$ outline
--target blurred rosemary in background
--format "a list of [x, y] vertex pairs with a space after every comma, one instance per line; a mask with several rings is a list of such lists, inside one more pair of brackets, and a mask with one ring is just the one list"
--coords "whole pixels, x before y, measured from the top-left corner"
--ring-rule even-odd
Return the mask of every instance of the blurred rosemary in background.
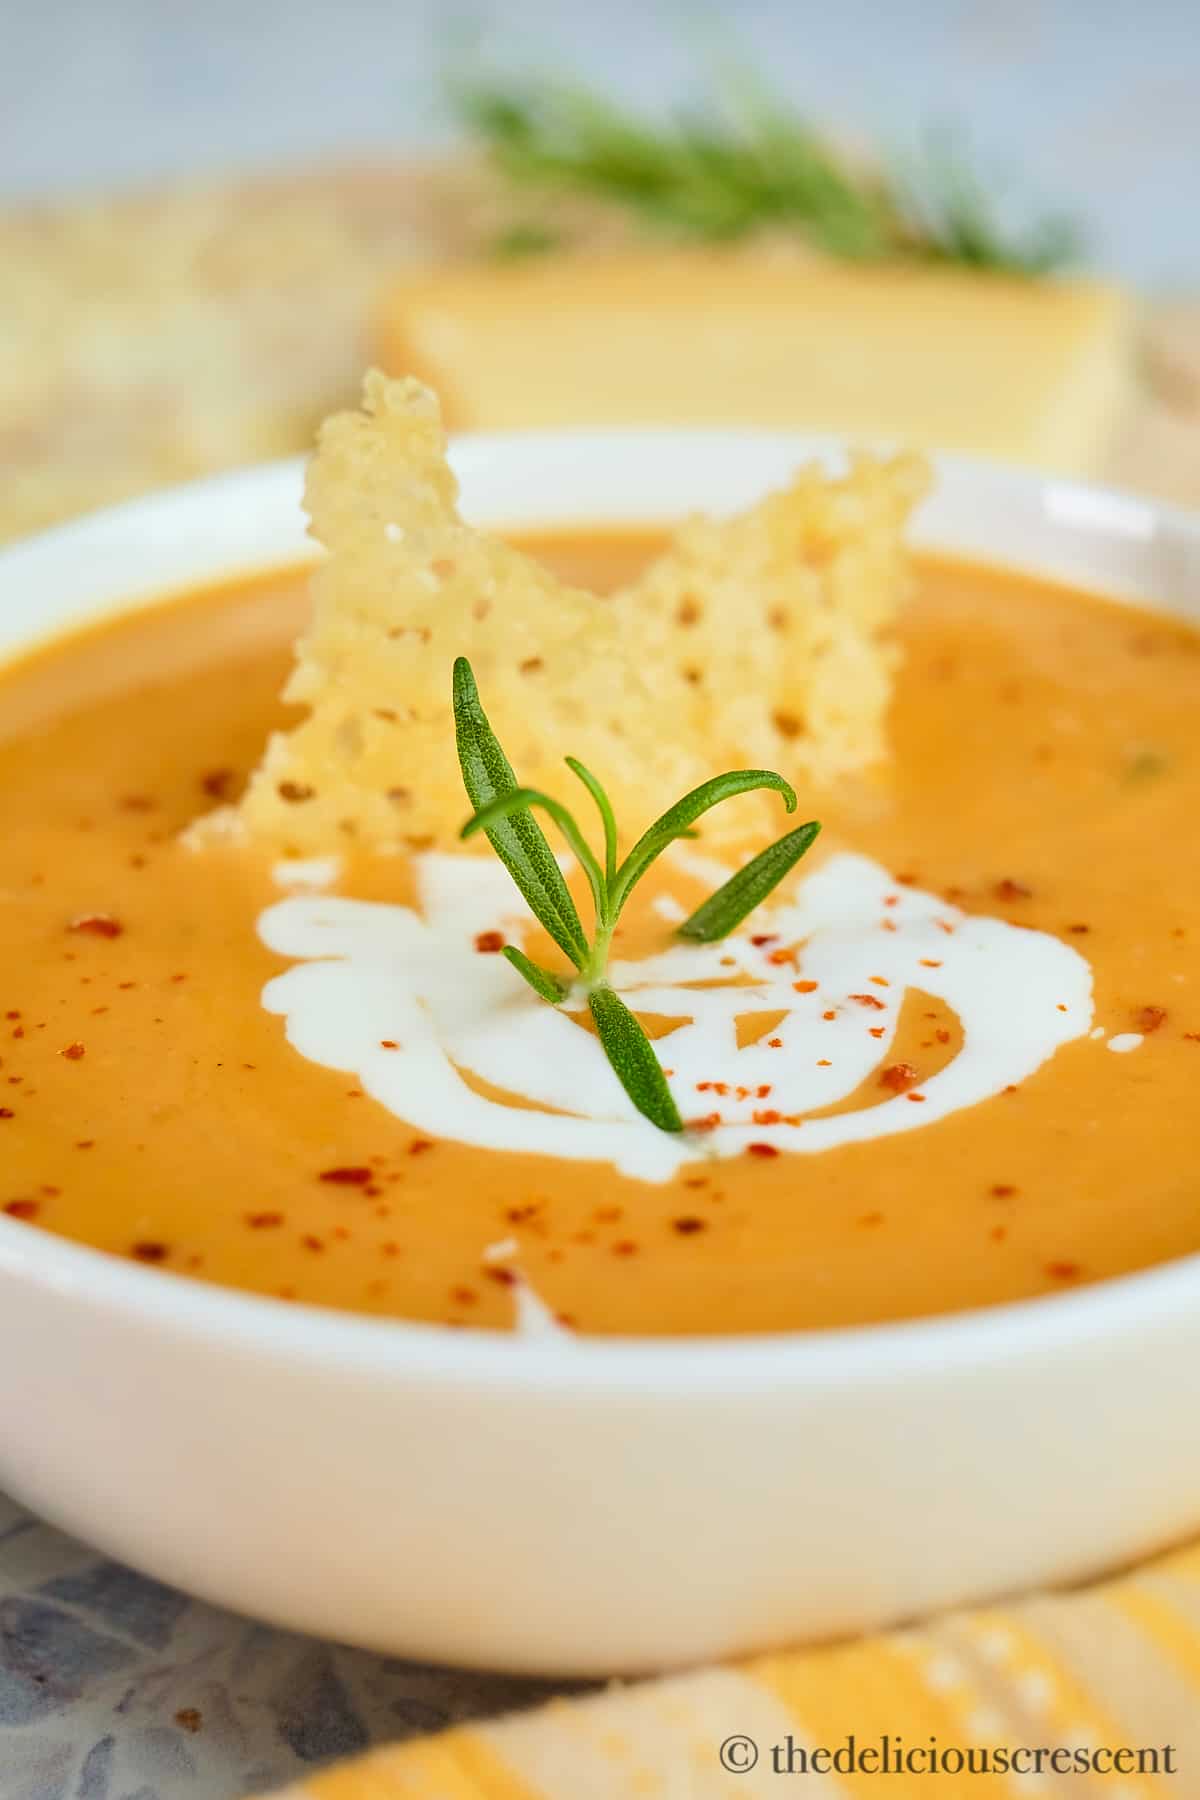
[[[618, 206], [663, 235], [690, 241], [730, 242], [766, 231], [795, 234], [820, 252], [853, 260], [908, 259], [1035, 275], [1050, 273], [1078, 258], [1082, 242], [1073, 222], [1050, 216], [1017, 231], [1002, 220], [995, 201], [968, 163], [962, 141], [949, 132], [929, 136], [921, 153], [902, 167], [864, 166], [839, 151], [760, 80], [742, 70], [702, 104], [649, 120], [582, 84], [563, 79], [513, 81], [455, 74], [448, 85], [457, 119], [519, 194], [592, 198]], [[533, 214], [494, 241], [497, 254], [526, 254], [560, 247], [564, 233]]]

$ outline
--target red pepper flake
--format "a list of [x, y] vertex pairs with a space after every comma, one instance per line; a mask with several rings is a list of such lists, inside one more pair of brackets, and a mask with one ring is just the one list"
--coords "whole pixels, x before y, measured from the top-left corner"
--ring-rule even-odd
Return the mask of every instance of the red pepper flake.
[[756, 1090], [756, 1097], [760, 1099], [767, 1098], [772, 1091], [772, 1084], [768, 1083], [764, 1083], [759, 1085]]
[[859, 1004], [872, 1009], [879, 1010], [885, 1010], [885, 1003], [872, 994], [851, 994], [849, 998]]
[[1078, 1278], [1081, 1273], [1081, 1267], [1078, 1263], [1070, 1261], [1052, 1261], [1045, 1266], [1045, 1273], [1053, 1279], [1063, 1281], [1072, 1281]]
[[460, 1285], [450, 1289], [450, 1297], [455, 1303], [463, 1305], [473, 1305], [477, 1303], [479, 1297], [477, 1291], [465, 1285]]
[[85, 1046], [80, 1042], [76, 1041], [69, 1044], [59, 1051], [59, 1055], [70, 1061], [77, 1061], [83, 1058], [85, 1054]]
[[1187, 1041], [1200, 1042], [1200, 1032], [1196, 1031], [1183, 1032], [1183, 1038]]
[[873, 975], [868, 978], [874, 984], [885, 988], [890, 987], [891, 983], [888, 979], [878, 975]]
[[0, 1107], [0, 1120], [10, 1120], [15, 1116], [12, 1109], [5, 1107]]
[[794, 947], [777, 950], [770, 953], [767, 960], [771, 965], [780, 966], [795, 962], [796, 951]]
[[997, 882], [992, 890], [995, 898], [1007, 902], [1032, 898], [1033, 890], [1017, 880], [1006, 877]]
[[488, 1265], [482, 1270], [485, 1277], [502, 1286], [511, 1287], [516, 1284], [517, 1277], [511, 1269], [500, 1266], [494, 1266]]
[[688, 1122], [688, 1128], [693, 1131], [703, 1132], [715, 1129], [721, 1124], [722, 1118], [720, 1112], [713, 1112], [696, 1118]]
[[876, 1039], [882, 1039], [886, 1034], [886, 1027], [868, 1027], [869, 1035]]
[[1004, 1183], [996, 1183], [990, 1187], [989, 1192], [991, 1197], [998, 1199], [1010, 1198], [1016, 1194], [1018, 1190], [1015, 1185]]
[[707, 1222], [702, 1218], [694, 1216], [683, 1216], [675, 1218], [672, 1222], [673, 1229], [681, 1235], [692, 1235], [707, 1229]]
[[747, 1145], [747, 1153], [761, 1158], [775, 1158], [781, 1153], [775, 1146], [760, 1142], [754, 1142]]
[[255, 1230], [277, 1228], [285, 1223], [283, 1212], [273, 1211], [258, 1211], [245, 1214], [245, 1222], [248, 1227]]
[[112, 939], [122, 935], [124, 928], [116, 918], [106, 913], [91, 913], [79, 915], [72, 919], [68, 927], [70, 932]]
[[186, 1707], [178, 1710], [174, 1715], [175, 1723], [182, 1729], [193, 1734], [200, 1731], [202, 1724], [202, 1714], [199, 1709], [192, 1707]]
[[612, 1254], [621, 1257], [627, 1257], [637, 1254], [639, 1247], [635, 1240], [623, 1239], [612, 1244]]
[[32, 1220], [37, 1216], [40, 1209], [38, 1201], [26, 1198], [19, 1198], [8, 1201], [3, 1207], [4, 1213], [16, 1219], [26, 1221]]
[[916, 873], [908, 872], [896, 874], [895, 880], [901, 885], [910, 887], [916, 885], [917, 881]]
[[822, 1019], [826, 1021], [833, 1021], [837, 1016], [836, 1009], [827, 1009], [822, 1014]]
[[1166, 1022], [1168, 1014], [1166, 1009], [1158, 1005], [1148, 1005], [1141, 1008], [1137, 1015], [1137, 1021], [1139, 1030], [1146, 1034], [1155, 1032]]
[[909, 1101], [915, 1103], [925, 1103], [926, 1095], [910, 1092], [904, 1097]]
[[943, 966], [942, 959], [920, 958], [920, 966], [927, 968], [939, 968]]
[[135, 1259], [148, 1264], [159, 1264], [166, 1260], [169, 1254], [169, 1248], [166, 1244], [155, 1241], [138, 1241], [131, 1246], [130, 1255]]
[[216, 768], [204, 774], [199, 781], [203, 792], [212, 798], [219, 800], [227, 798], [235, 775], [231, 768]]
[[772, 1109], [761, 1109], [754, 1112], [752, 1116], [752, 1122], [757, 1125], [766, 1126], [781, 1123], [782, 1115], [779, 1111]]
[[1089, 933], [1091, 928], [1087, 923], [1072, 923], [1066, 927], [1068, 933], [1076, 935], [1084, 935]]
[[143, 794], [130, 794], [121, 797], [118, 802], [120, 809], [125, 811], [137, 813], [144, 813], [154, 810], [157, 804], [156, 800], [151, 796]]
[[408, 1148], [408, 1154], [414, 1156], [430, 1151], [434, 1147], [434, 1140], [420, 1137], [413, 1139]]
[[777, 934], [764, 934], [752, 936], [750, 940], [751, 944], [756, 947], [762, 947], [777, 941]]
[[503, 932], [495, 930], [490, 930], [479, 933], [474, 940], [475, 950], [480, 953], [499, 953], [504, 948], [505, 940]]
[[362, 1186], [371, 1181], [373, 1172], [369, 1166], [339, 1166], [320, 1172], [318, 1178], [322, 1182], [338, 1185]]
[[314, 1234], [304, 1234], [300, 1240], [302, 1247], [314, 1253], [322, 1253], [325, 1249], [324, 1241]]
[[905, 1062], [900, 1062], [884, 1068], [879, 1078], [879, 1085], [896, 1093], [906, 1092], [919, 1078], [918, 1072], [912, 1064]]
[[792, 986], [796, 992], [806, 994], [811, 993], [816, 991], [819, 985], [817, 981], [805, 979], [793, 982]]
[[767, 1040], [768, 1047], [775, 1048], [779, 1048], [783, 1046], [783, 1042], [782, 1038], [777, 1037], [773, 1037]]
[[397, 1041], [389, 1039], [380, 1040], [380, 1046], [386, 1050], [393, 1051], [398, 1050], [400, 1047]]

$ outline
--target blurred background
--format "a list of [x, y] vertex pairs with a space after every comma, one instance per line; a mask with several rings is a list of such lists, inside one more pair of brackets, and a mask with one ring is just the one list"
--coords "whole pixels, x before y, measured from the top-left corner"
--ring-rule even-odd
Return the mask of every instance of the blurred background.
[[[430, 367], [403, 346], [470, 335], [476, 360], [487, 362], [488, 288], [436, 295], [437, 329], [413, 330], [391, 285], [404, 271], [540, 263], [547, 272], [563, 253], [672, 252], [683, 241], [795, 249], [875, 272], [906, 264], [1047, 284], [1097, 274], [1130, 295], [1137, 321], [1122, 350], [1134, 400], [1078, 415], [1076, 434], [1096, 443], [1087, 465], [1124, 481], [1200, 501], [1200, 229], [1193, 197], [1200, 161], [1200, 17], [1194, 0], [864, 0], [739, 0], [736, 6], [645, 0], [448, 7], [439, 0], [39, 0], [0, 0], [0, 535], [12, 535], [160, 482], [304, 446], [323, 410], [351, 395], [362, 364], [388, 350], [453, 388], [460, 370]], [[881, 409], [879, 428], [921, 437], [920, 422]], [[796, 422], [840, 426], [826, 398], [810, 420], [800, 399]], [[1020, 456], [1024, 442], [1006, 437], [972, 446]], [[1027, 459], [1055, 460], [1039, 423]], [[546, 317], [577, 306], [547, 284]], [[879, 339], [883, 386], [891, 357], [914, 351]], [[494, 423], [483, 404], [453, 422]], [[887, 290], [876, 284], [871, 305], [888, 316]]]

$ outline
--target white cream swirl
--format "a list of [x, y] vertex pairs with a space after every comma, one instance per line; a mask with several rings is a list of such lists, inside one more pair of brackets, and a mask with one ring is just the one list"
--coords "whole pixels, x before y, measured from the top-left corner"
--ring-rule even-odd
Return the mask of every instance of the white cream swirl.
[[[964, 913], [932, 894], [897, 884], [883, 867], [843, 852], [797, 883], [791, 900], [757, 912], [744, 932], [716, 945], [677, 944], [641, 962], [613, 964], [612, 982], [636, 1011], [681, 1020], [657, 1046], [684, 1119], [719, 1112], [720, 1122], [703, 1132], [664, 1135], [635, 1112], [591, 1033], [533, 996], [504, 958], [478, 950], [477, 938], [498, 930], [519, 941], [531, 922], [503, 867], [489, 859], [431, 854], [418, 859], [419, 910], [319, 893], [296, 894], [266, 909], [258, 923], [263, 942], [298, 964], [266, 984], [262, 1003], [286, 1018], [289, 1043], [313, 1063], [354, 1073], [367, 1094], [422, 1133], [479, 1147], [609, 1163], [624, 1174], [661, 1182], [691, 1160], [740, 1154], [753, 1144], [802, 1154], [927, 1126], [1028, 1078], [1063, 1044], [1086, 1033], [1092, 1025], [1091, 968], [1074, 949], [1051, 935]], [[887, 1061], [905, 994], [914, 988], [936, 995], [956, 1014], [964, 1037], [960, 1050], [918, 1090], [826, 1117], [805, 1116], [843, 1101]], [[783, 1016], [752, 1043], [746, 1026], [761, 1014]]]

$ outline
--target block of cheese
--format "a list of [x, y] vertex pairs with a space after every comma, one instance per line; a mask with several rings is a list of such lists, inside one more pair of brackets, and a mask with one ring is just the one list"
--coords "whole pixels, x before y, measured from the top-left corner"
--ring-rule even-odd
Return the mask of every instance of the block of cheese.
[[1098, 283], [1053, 281], [916, 265], [860, 265], [750, 253], [681, 250], [628, 252], [617, 256], [547, 256], [517, 264], [461, 265], [398, 279], [378, 309], [377, 353], [390, 373], [415, 375], [439, 391], [451, 429], [628, 424], [745, 424], [827, 430], [859, 442], [887, 441], [968, 451], [1072, 473], [1088, 472], [1101, 464], [1127, 391], [1130, 310], [1120, 290]]

